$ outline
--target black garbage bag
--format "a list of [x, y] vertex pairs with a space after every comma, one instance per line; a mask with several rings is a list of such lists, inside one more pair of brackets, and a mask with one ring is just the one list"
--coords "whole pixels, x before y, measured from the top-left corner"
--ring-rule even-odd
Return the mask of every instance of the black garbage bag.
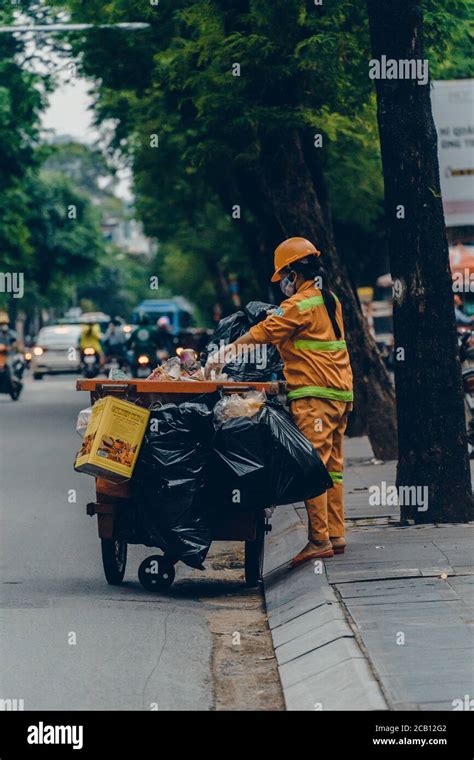
[[202, 354], [202, 360], [206, 362], [209, 353], [224, 345], [231, 343], [246, 332], [249, 328], [249, 322], [246, 314], [242, 311], [238, 311], [220, 320], [210, 339], [210, 340]]
[[[266, 345], [264, 349], [260, 347], [251, 350], [255, 353], [249, 355], [255, 361], [249, 361], [245, 355], [241, 358], [226, 365], [223, 370], [232, 380], [242, 382], [264, 382], [283, 378], [282, 372], [283, 364], [278, 350], [273, 345]], [[274, 305], [258, 301], [253, 301], [248, 303], [243, 312], [239, 311], [221, 320], [213, 334], [201, 357], [204, 364], [210, 352], [231, 343], [244, 334], [254, 325], [266, 318], [270, 309], [277, 308]]]
[[210, 459], [206, 484], [208, 505], [216, 512], [235, 511], [257, 511], [271, 505], [270, 496], [267, 490], [266, 458], [264, 452], [262, 438], [262, 431], [255, 417], [240, 417], [227, 421], [217, 429], [213, 443], [213, 448]]
[[296, 426], [290, 417], [278, 403], [267, 403], [254, 417], [241, 417], [228, 420], [217, 429], [213, 442], [213, 452], [210, 466], [213, 472], [212, 504], [239, 511], [257, 510], [267, 507], [297, 502], [318, 496], [332, 486], [332, 481], [316, 450]]
[[202, 498], [206, 465], [209, 455], [211, 438], [213, 434], [212, 413], [204, 404], [186, 402], [180, 405], [168, 404], [152, 412], [135, 470], [133, 482], [134, 497], [141, 524], [153, 544], [159, 546], [173, 559], [181, 560], [191, 567], [201, 568], [211, 543], [210, 532]]
[[277, 308], [275, 304], [273, 304], [257, 301], [250, 301], [244, 308], [244, 312], [251, 327], [267, 317], [270, 311]]

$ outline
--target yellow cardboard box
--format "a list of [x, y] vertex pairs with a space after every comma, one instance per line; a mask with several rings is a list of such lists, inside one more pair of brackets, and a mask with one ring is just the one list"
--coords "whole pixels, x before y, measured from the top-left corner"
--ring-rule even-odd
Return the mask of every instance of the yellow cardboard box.
[[92, 408], [91, 416], [85, 432], [82, 445], [77, 455], [74, 467], [77, 472], [84, 472], [117, 483], [121, 483], [131, 478], [150, 415], [149, 411], [123, 400], [108, 396], [96, 402]]

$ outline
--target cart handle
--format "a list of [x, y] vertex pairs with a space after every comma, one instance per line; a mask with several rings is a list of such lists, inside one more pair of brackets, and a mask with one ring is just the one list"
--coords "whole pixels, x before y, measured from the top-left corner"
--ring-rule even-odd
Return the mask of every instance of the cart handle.
[[223, 393], [228, 392], [238, 393], [250, 391], [256, 389], [255, 386], [249, 385], [241, 385], [239, 384], [237, 388], [235, 384], [231, 385], [224, 385], [219, 388]]
[[[257, 390], [256, 385], [248, 384], [233, 383], [229, 385], [222, 385], [219, 390], [220, 390], [224, 393], [239, 393]], [[281, 392], [281, 385], [279, 381], [271, 381], [271, 392], [276, 393]]]
[[111, 384], [105, 384], [100, 383], [96, 385], [96, 389], [99, 393], [103, 393], [105, 388], [109, 392], [119, 392], [128, 394], [131, 392], [136, 392], [136, 385], [134, 384], [123, 383]]

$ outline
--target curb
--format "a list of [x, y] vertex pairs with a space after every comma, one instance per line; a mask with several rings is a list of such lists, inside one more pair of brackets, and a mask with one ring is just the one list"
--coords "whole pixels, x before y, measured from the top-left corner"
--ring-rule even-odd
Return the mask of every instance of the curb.
[[300, 710], [389, 710], [388, 705], [363, 653], [358, 644], [343, 608], [327, 580], [324, 563], [309, 563], [293, 570], [289, 566], [289, 560], [300, 550], [307, 540], [306, 531], [296, 509], [301, 504], [276, 507], [272, 520], [273, 529], [266, 540], [263, 583], [269, 624], [287, 710], [293, 711]]

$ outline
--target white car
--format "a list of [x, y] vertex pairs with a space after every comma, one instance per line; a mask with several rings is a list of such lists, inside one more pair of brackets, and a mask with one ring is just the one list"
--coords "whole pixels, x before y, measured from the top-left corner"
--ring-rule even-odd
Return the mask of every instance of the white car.
[[78, 346], [81, 330], [81, 325], [53, 325], [41, 329], [32, 351], [31, 368], [34, 379], [42, 379], [43, 375], [47, 374], [71, 372], [79, 372], [81, 365], [80, 351]]

